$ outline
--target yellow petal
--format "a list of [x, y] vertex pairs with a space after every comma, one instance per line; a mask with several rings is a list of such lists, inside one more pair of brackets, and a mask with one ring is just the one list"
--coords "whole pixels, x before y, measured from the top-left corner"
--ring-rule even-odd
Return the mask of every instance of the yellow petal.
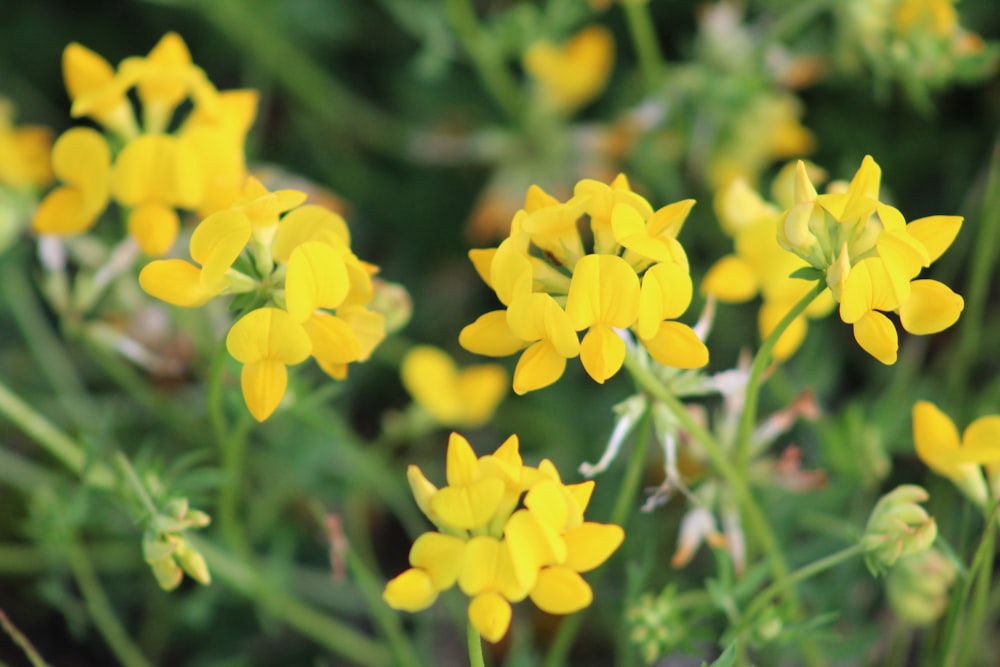
[[858, 321], [873, 308], [873, 288], [872, 280], [869, 270], [870, 263], [866, 260], [859, 263], [851, 269], [842, 285], [839, 312], [841, 319], [846, 323], [852, 324]]
[[443, 424], [454, 424], [461, 419], [463, 411], [463, 397], [457, 390], [457, 373], [453, 360], [444, 351], [432, 346], [420, 345], [410, 349], [404, 358], [400, 370], [401, 378], [404, 386], [416, 402], [426, 410], [434, 419]]
[[446, 456], [446, 471], [448, 484], [454, 486], [468, 484], [476, 480], [479, 473], [478, 460], [474, 451], [467, 439], [457, 433], [450, 433]]
[[896, 362], [898, 349], [898, 335], [895, 327], [889, 319], [877, 311], [870, 311], [853, 324], [855, 339], [863, 349], [882, 363], [890, 366]]
[[[778, 361], [782, 361], [788, 358], [798, 350], [804, 340], [807, 330], [807, 322], [804, 314], [794, 319], [779, 338], [773, 349], [774, 358]], [[765, 302], [760, 309], [758, 320], [762, 338], [766, 338], [789, 311], [794, 304], [774, 304]]]
[[960, 457], [957, 462], [964, 463], [990, 464], [1000, 461], [1000, 416], [991, 415], [978, 418], [967, 427], [962, 437], [962, 445], [959, 451]]
[[511, 605], [503, 596], [496, 592], [490, 591], [475, 596], [470, 602], [468, 609], [468, 617], [470, 622], [484, 639], [493, 643], [500, 641], [506, 634], [510, 624], [512, 615]]
[[505, 543], [509, 552], [513, 572], [519, 584], [528, 590], [533, 588], [537, 580], [537, 576], [541, 567], [562, 562], [566, 559], [566, 546], [560, 535], [545, 525], [529, 510], [518, 510], [511, 515], [504, 528]]
[[195, 229], [190, 240], [190, 250], [192, 258], [202, 266], [202, 282], [207, 286], [218, 283], [240, 255], [252, 235], [252, 228], [246, 215], [240, 209], [227, 209], [213, 214], [204, 220]]
[[507, 322], [507, 310], [496, 310], [484, 314], [475, 321], [462, 329], [459, 335], [459, 344], [465, 349], [473, 353], [496, 357], [508, 356], [524, 348], [529, 343], [516, 335], [511, 329]]
[[393, 609], [411, 612], [418, 612], [431, 606], [437, 598], [437, 593], [432, 584], [430, 576], [424, 571], [416, 568], [410, 568], [387, 583], [383, 595], [384, 601]]
[[590, 328], [582, 340], [580, 348], [580, 359], [587, 373], [598, 383], [602, 383], [619, 371], [625, 359], [626, 349], [624, 341], [611, 327], [597, 324]]
[[128, 227], [129, 233], [136, 241], [145, 254], [152, 257], [159, 257], [166, 254], [170, 249], [177, 235], [179, 224], [178, 216], [173, 209], [159, 204], [144, 204], [133, 209], [128, 219]]
[[197, 155], [189, 145], [172, 136], [151, 134], [140, 136], [128, 143], [117, 156], [112, 176], [112, 188], [115, 198], [122, 204], [134, 206], [147, 202], [175, 205], [185, 208], [194, 208], [205, 195], [205, 181]]
[[416, 465], [409, 465], [407, 469], [407, 479], [413, 496], [420, 510], [432, 521], [436, 523], [437, 519], [430, 505], [431, 498], [438, 492], [437, 487], [426, 478], [421, 470]]
[[585, 522], [567, 531], [563, 536], [567, 549], [567, 557], [564, 566], [577, 572], [587, 572], [597, 567], [606, 561], [620, 545], [624, 538], [624, 531], [619, 525]]
[[936, 261], [950, 246], [960, 230], [963, 218], [959, 216], [945, 216], [939, 215], [926, 217], [911, 221], [906, 227], [907, 232], [926, 247], [930, 263]]
[[590, 500], [595, 484], [594, 480], [590, 480], [580, 483], [567, 485], [563, 488], [571, 495], [576, 502], [580, 513], [585, 512]]
[[541, 610], [553, 614], [570, 614], [587, 607], [593, 600], [592, 590], [577, 572], [562, 566], [544, 568], [539, 574], [535, 587], [530, 592], [531, 599]]
[[513, 383], [513, 390], [519, 395], [546, 387], [559, 379], [565, 370], [566, 362], [566, 357], [556, 351], [552, 344], [546, 341], [541, 341], [531, 345], [521, 355], [515, 368]]
[[360, 359], [363, 350], [353, 329], [342, 318], [323, 312], [315, 312], [302, 324], [312, 344], [312, 355], [319, 361], [330, 364], [346, 364]]
[[692, 283], [688, 271], [673, 262], [655, 264], [647, 270], [642, 280], [639, 300], [638, 333], [641, 338], [649, 338], [656, 334], [660, 322], [666, 319], [674, 319], [682, 315], [689, 305], [692, 297]]
[[267, 360], [271, 360], [290, 365], [301, 363], [309, 357], [313, 345], [302, 326], [294, 320], [285, 311], [271, 307], [264, 307], [252, 311], [245, 315], [233, 325], [227, 336], [226, 342], [229, 353], [237, 360], [244, 364]]
[[288, 263], [285, 283], [287, 308], [290, 315], [299, 322], [303, 322], [318, 308], [333, 309], [340, 305], [347, 295], [349, 287], [349, 279], [342, 252], [325, 243], [317, 241], [309, 241], [292, 250]]
[[464, 425], [474, 428], [485, 424], [493, 415], [497, 407], [508, 391], [509, 381], [507, 373], [501, 365], [489, 364], [463, 368], [457, 379], [457, 393], [462, 399], [462, 411], [461, 420]]
[[464, 530], [472, 530], [482, 527], [492, 520], [504, 495], [505, 483], [499, 478], [484, 478], [472, 483], [459, 486], [448, 486], [441, 489], [431, 498], [431, 509], [441, 522], [449, 527]]
[[360, 347], [358, 361], [366, 361], [380, 342], [385, 339], [386, 331], [385, 316], [380, 312], [375, 312], [359, 306], [341, 306], [337, 311], [337, 317], [349, 326]]
[[964, 299], [954, 292], [946, 284], [933, 280], [916, 280], [911, 283], [910, 297], [900, 305], [899, 312], [901, 324], [905, 330], [913, 334], [922, 335], [937, 333], [946, 329], [956, 322], [964, 307]]
[[218, 293], [205, 289], [201, 282], [199, 268], [183, 260], [176, 259], [154, 261], [146, 265], [139, 274], [139, 282], [142, 289], [152, 296], [173, 305], [184, 307], [199, 307], [214, 297]]
[[70, 235], [84, 232], [91, 228], [96, 221], [96, 215], [88, 214], [81, 191], [74, 187], [59, 187], [48, 194], [39, 205], [32, 222], [32, 227], [35, 232], [42, 234], [49, 234]]
[[639, 311], [639, 280], [634, 270], [622, 258], [612, 255], [587, 255], [580, 260], [574, 268], [565, 311], [576, 330], [580, 331], [598, 322], [620, 328], [627, 328], [635, 322]]
[[562, 490], [562, 485], [554, 481], [544, 481], [535, 485], [525, 496], [524, 504], [539, 521], [556, 535], [563, 534], [569, 516], [569, 512], [566, 506], [566, 500]]
[[661, 323], [655, 336], [641, 341], [653, 359], [659, 363], [669, 367], [685, 369], [692, 368], [700, 368], [708, 364], [709, 358], [708, 349], [689, 326], [675, 321], [666, 321]]
[[319, 241], [334, 245], [350, 246], [350, 234], [346, 223], [341, 216], [321, 206], [315, 205], [305, 205], [288, 212], [282, 219], [275, 237], [272, 252], [277, 263], [287, 263], [294, 249], [309, 241]]
[[701, 293], [714, 296], [721, 301], [731, 303], [742, 303], [752, 298], [758, 293], [759, 285], [752, 267], [743, 259], [735, 255], [728, 255], [716, 262], [707, 272], [701, 285]]
[[512, 302], [507, 312], [507, 322], [512, 332], [524, 341], [545, 340], [549, 341], [555, 350], [564, 357], [571, 358], [577, 355], [579, 350], [579, 340], [573, 325], [568, 316], [551, 295], [544, 293], [534, 293], [522, 297]]
[[287, 367], [279, 361], [266, 359], [245, 364], [241, 374], [241, 385], [247, 408], [255, 419], [261, 423], [265, 420], [274, 412], [284, 395], [287, 385]]
[[914, 406], [912, 412], [914, 444], [917, 454], [922, 461], [937, 472], [950, 476], [955, 472], [954, 466], [949, 463], [950, 457], [960, 448], [959, 434], [952, 420], [933, 404], [927, 401], [918, 401]]
[[466, 541], [455, 536], [434, 532], [427, 532], [418, 537], [412, 546], [409, 555], [409, 561], [412, 566], [422, 569], [430, 576], [433, 587], [438, 591], [443, 591], [454, 585], [464, 562], [464, 556]]
[[474, 596], [482, 592], [497, 589], [497, 576], [499, 569], [502, 551], [504, 547], [496, 537], [480, 535], [472, 538], [466, 543], [464, 560], [457, 580], [459, 588], [468, 596]]
[[594, 25], [583, 30], [561, 47], [548, 42], [536, 42], [524, 53], [523, 62], [524, 69], [538, 84], [547, 103], [565, 113], [569, 113], [586, 104], [599, 94], [605, 86], [613, 63], [614, 40], [611, 33], [606, 27]]

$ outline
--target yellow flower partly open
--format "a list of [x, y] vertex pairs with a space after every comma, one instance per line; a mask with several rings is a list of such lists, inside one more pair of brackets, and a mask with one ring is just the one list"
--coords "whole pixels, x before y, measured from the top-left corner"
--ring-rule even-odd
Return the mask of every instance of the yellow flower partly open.
[[401, 364], [401, 378], [404, 386], [416, 402], [440, 424], [446, 426], [477, 428], [490, 420], [507, 391], [509, 379], [506, 372], [499, 364], [488, 364], [469, 366], [459, 369], [449, 355], [441, 349], [427, 345], [418, 345], [408, 351]]
[[594, 99], [604, 90], [612, 68], [614, 53], [614, 42], [611, 32], [606, 28], [595, 25], [584, 29], [563, 45], [559, 46], [547, 41], [538, 42], [529, 47], [523, 58], [524, 69], [537, 83], [543, 102], [563, 113], [571, 114]]
[[418, 505], [440, 531], [424, 533], [413, 544], [408, 558], [412, 567], [387, 583], [383, 597], [392, 608], [416, 613], [432, 605], [440, 593], [457, 585], [470, 599], [467, 618], [486, 640], [497, 643], [507, 633], [512, 617], [511, 605], [528, 597], [541, 609], [552, 614], [571, 614], [590, 605], [594, 593], [581, 575], [605, 562], [625, 538], [620, 526], [583, 521], [594, 483], [564, 484], [552, 463], [544, 459], [536, 469], [522, 464], [517, 436], [510, 436], [493, 454], [477, 458], [469, 443], [458, 433], [450, 435], [447, 454], [447, 486], [438, 489], [413, 465], [407, 474]]

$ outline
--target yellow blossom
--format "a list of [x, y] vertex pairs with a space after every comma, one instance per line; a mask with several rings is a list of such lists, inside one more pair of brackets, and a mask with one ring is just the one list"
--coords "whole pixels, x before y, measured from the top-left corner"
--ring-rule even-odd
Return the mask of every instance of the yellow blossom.
[[50, 155], [53, 138], [52, 131], [47, 127], [27, 125], [14, 126], [14, 111], [12, 105], [0, 97], [0, 186], [7, 186], [18, 190], [45, 187], [51, 182], [53, 176]]
[[401, 375], [404, 386], [417, 403], [439, 423], [447, 426], [478, 427], [489, 421], [507, 391], [508, 376], [501, 366], [494, 364], [475, 365], [459, 369], [449, 355], [444, 351], [429, 345], [418, 345], [408, 351], [401, 365]]
[[611, 32], [602, 26], [590, 26], [580, 32], [560, 47], [548, 41], [535, 42], [524, 54], [523, 63], [525, 70], [538, 84], [543, 102], [563, 113], [570, 114], [591, 101], [601, 93], [606, 85], [613, 64], [614, 44]]
[[55, 143], [52, 150], [52, 165], [54, 173], [63, 185], [50, 192], [40, 204], [33, 221], [33, 227], [36, 232], [46, 234], [76, 234], [89, 230], [107, 205], [110, 190], [111, 156], [105, 139], [93, 129], [80, 127], [67, 130]]
[[[462, 330], [458, 342], [469, 351], [490, 356], [506, 356], [524, 349], [514, 372], [513, 388], [520, 394], [550, 385], [563, 374], [567, 360], [580, 355], [585, 371], [601, 384], [620, 370], [633, 335], [657, 362], [679, 368], [698, 368], [708, 363], [708, 349], [689, 326], [676, 321], [690, 305], [692, 290], [687, 257], [677, 237], [694, 202], [686, 199], [655, 211], [642, 196], [632, 191], [623, 174], [608, 184], [588, 179], [577, 182], [572, 199], [562, 203], [533, 185], [526, 194], [525, 207], [513, 217], [509, 237], [496, 248], [469, 252], [478, 273], [493, 290], [506, 309], [489, 312]], [[582, 217], [588, 221], [594, 243], [589, 253], [580, 227]]]
[[446, 473], [448, 485], [438, 489], [413, 465], [407, 473], [419, 507], [440, 530], [419, 536], [408, 554], [411, 567], [387, 583], [383, 597], [392, 608], [414, 612], [431, 606], [440, 593], [456, 585], [469, 597], [468, 619], [486, 640], [497, 643], [507, 633], [512, 617], [511, 605], [528, 597], [540, 608], [554, 614], [570, 614], [589, 605], [594, 595], [580, 574], [600, 566], [620, 546], [625, 534], [619, 526], [583, 521], [594, 482], [565, 485], [552, 463], [544, 459], [536, 469], [522, 464], [517, 436], [510, 436], [493, 454], [477, 458], [469, 443], [460, 435], [452, 434], [448, 443]]

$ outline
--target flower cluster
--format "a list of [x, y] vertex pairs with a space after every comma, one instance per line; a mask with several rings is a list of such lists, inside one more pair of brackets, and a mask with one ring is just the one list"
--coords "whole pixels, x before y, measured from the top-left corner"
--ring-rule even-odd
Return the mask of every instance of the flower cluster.
[[195, 228], [190, 241], [190, 254], [195, 263], [179, 259], [155, 260], [143, 268], [138, 279], [145, 292], [174, 305], [195, 308], [222, 294], [245, 294], [247, 312], [231, 327], [226, 342], [230, 354], [243, 365], [241, 384], [248, 409], [261, 422], [271, 415], [283, 397], [287, 384], [287, 366], [301, 363], [311, 356], [326, 373], [339, 380], [346, 376], [348, 363], [366, 360], [385, 335], [384, 315], [367, 308], [374, 295], [372, 276], [377, 268], [358, 259], [351, 251], [349, 230], [342, 217], [318, 205], [302, 205], [307, 195], [294, 190], [267, 191], [257, 180], [249, 178], [238, 204], [209, 215]]
[[[177, 209], [194, 210], [203, 216], [230, 205], [240, 194], [246, 173], [243, 149], [247, 132], [256, 114], [258, 95], [250, 90], [217, 91], [200, 68], [194, 65], [184, 41], [175, 33], [167, 33], [145, 57], [126, 57], [115, 70], [103, 57], [79, 44], [71, 43], [63, 53], [64, 80], [72, 102], [71, 116], [94, 119], [109, 135], [88, 127], [73, 127], [58, 138], [52, 150], [52, 167], [61, 184], [42, 201], [33, 221], [33, 229], [40, 234], [72, 235], [91, 230], [112, 199], [127, 211], [127, 232], [148, 256], [162, 256], [169, 251], [180, 229]], [[174, 123], [175, 112], [190, 99], [191, 111], [180, 125]], [[141, 124], [137, 119], [129, 94], [133, 88], [141, 107]]]
[[[777, 231], [781, 216], [781, 206], [792, 206], [790, 180], [794, 173], [794, 164], [790, 164], [781, 171], [772, 185], [772, 194], [778, 206], [767, 201], [743, 179], [733, 181], [719, 191], [714, 202], [717, 216], [723, 229], [733, 237], [735, 252], [720, 259], [709, 269], [701, 285], [701, 291], [724, 302], [739, 303], [760, 295], [763, 302], [759, 312], [759, 326], [762, 337], [766, 337], [782, 319], [809, 290], [809, 283], [789, 277], [796, 271], [809, 265], [801, 257], [787, 252], [777, 242]], [[835, 306], [829, 292], [825, 292], [781, 334], [772, 352], [777, 360], [788, 359], [799, 347], [807, 332], [807, 319], [826, 315]]]
[[620, 546], [625, 534], [618, 525], [588, 522], [582, 519], [595, 483], [564, 484], [552, 462], [544, 459], [536, 468], [523, 465], [516, 436], [509, 437], [493, 454], [477, 458], [468, 441], [454, 432], [449, 439], [446, 470], [448, 485], [438, 490], [415, 465], [408, 468], [408, 479], [419, 507], [439, 530], [420, 535], [410, 549], [409, 560], [412, 567], [387, 583], [383, 597], [392, 608], [414, 612], [430, 607], [440, 593], [456, 585], [471, 599], [468, 609], [469, 621], [487, 641], [497, 642], [506, 634], [512, 617], [511, 603], [530, 597], [539, 608], [553, 614], [571, 614], [591, 604], [593, 591], [580, 575], [599, 566]]
[[798, 164], [794, 187], [794, 203], [784, 214], [778, 228], [778, 242], [787, 250], [802, 258], [812, 267], [820, 271], [839, 306], [840, 318], [853, 326], [855, 339], [863, 349], [884, 364], [895, 364], [898, 350], [898, 333], [884, 312], [897, 312], [904, 330], [920, 335], [940, 332], [956, 322], [964, 306], [963, 298], [939, 281], [916, 278], [920, 271], [941, 256], [953, 241], [961, 226], [962, 218], [957, 216], [929, 216], [908, 223], [898, 209], [879, 200], [881, 169], [870, 156], [866, 156], [848, 186], [818, 195], [803, 163]]
[[[496, 248], [469, 252], [479, 276], [492, 288], [505, 308], [487, 313], [462, 330], [459, 341], [469, 351], [490, 356], [506, 356], [524, 349], [514, 372], [513, 389], [520, 395], [555, 382], [563, 374], [567, 360], [579, 355], [586, 372], [600, 384], [619, 371], [626, 357], [626, 330], [631, 330], [658, 363], [677, 368], [698, 368], [708, 363], [708, 349], [689, 326], [676, 321], [691, 303], [692, 287], [687, 258], [677, 236], [694, 201], [685, 199], [655, 211], [646, 199], [631, 190], [623, 174], [609, 184], [587, 179], [577, 182], [573, 197], [562, 203], [535, 185], [528, 190], [524, 208], [515, 215], [508, 238]], [[588, 231], [581, 232], [583, 216], [589, 220]], [[592, 252], [587, 252], [585, 240], [592, 240]]]

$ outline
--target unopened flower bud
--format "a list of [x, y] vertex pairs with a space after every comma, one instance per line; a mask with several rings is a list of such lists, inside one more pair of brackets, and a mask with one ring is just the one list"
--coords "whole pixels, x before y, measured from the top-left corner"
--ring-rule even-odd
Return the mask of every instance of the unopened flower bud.
[[178, 565], [172, 557], [163, 559], [148, 563], [159, 586], [165, 591], [171, 591], [179, 585], [183, 577], [183, 571]]
[[181, 568], [192, 578], [202, 584], [207, 586], [211, 581], [211, 576], [204, 557], [185, 540], [181, 538], [178, 543], [175, 555], [177, 561]]
[[915, 485], [901, 485], [881, 498], [875, 506], [870, 517], [862, 543], [866, 550], [866, 563], [873, 574], [883, 573], [894, 565], [899, 558], [927, 550], [934, 542], [937, 532], [936, 523], [918, 503], [926, 501], [929, 496], [923, 488]]
[[904, 622], [920, 626], [930, 625], [940, 617], [946, 609], [949, 599], [948, 592], [955, 579], [957, 570], [954, 562], [938, 550], [932, 549], [900, 559], [887, 578], [887, 591], [889, 604], [898, 617]]
[[647, 593], [640, 596], [634, 605], [627, 610], [626, 619], [630, 630], [629, 639], [637, 645], [644, 660], [648, 665], [656, 662], [659, 658], [672, 650], [686, 638], [687, 630], [682, 623], [679, 611], [674, 604], [676, 592], [673, 587], [669, 587], [657, 596]]

